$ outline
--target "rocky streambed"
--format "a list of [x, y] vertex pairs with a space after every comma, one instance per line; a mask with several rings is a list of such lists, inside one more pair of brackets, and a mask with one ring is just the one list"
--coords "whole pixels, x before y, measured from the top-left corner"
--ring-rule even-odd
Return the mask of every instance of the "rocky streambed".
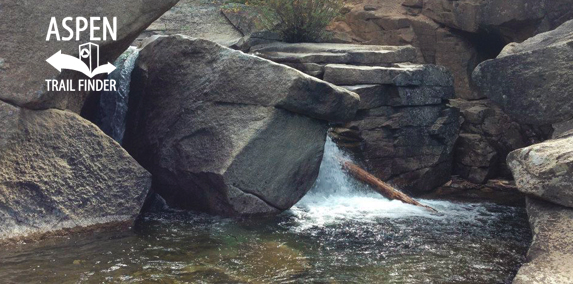
[[327, 141], [325, 153], [317, 183], [306, 196], [291, 209], [277, 216], [268, 218], [230, 219], [192, 212], [144, 213], [131, 231], [82, 234], [35, 244], [20, 244], [0, 252], [0, 277], [6, 282], [79, 283], [144, 283], [148, 281], [166, 282], [249, 283], [336, 283], [341, 282], [364, 283], [418, 283], [423, 282], [468, 283], [502, 283], [511, 279], [522, 262], [531, 237], [524, 208], [498, 205], [491, 203], [460, 203], [448, 201], [421, 200], [439, 210], [439, 215], [418, 207], [384, 199], [356, 182], [341, 169], [337, 161], [342, 154], [332, 141]]

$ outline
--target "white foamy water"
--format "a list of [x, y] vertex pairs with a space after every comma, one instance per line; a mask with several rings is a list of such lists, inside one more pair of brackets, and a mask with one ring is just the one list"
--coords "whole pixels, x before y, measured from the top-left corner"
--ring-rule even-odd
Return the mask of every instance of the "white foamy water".
[[376, 223], [383, 219], [390, 219], [416, 217], [436, 219], [445, 219], [452, 218], [458, 221], [464, 220], [469, 221], [475, 220], [479, 216], [485, 216], [490, 214], [482, 205], [463, 203], [455, 203], [447, 201], [425, 200], [417, 200], [436, 209], [438, 213], [432, 212], [424, 208], [404, 203], [397, 200], [389, 200], [375, 192], [366, 185], [356, 180], [343, 170], [339, 162], [341, 160], [352, 160], [349, 156], [338, 148], [334, 142], [328, 137], [325, 146], [324, 156], [316, 183], [307, 195], [290, 210], [298, 220], [297, 230], [303, 230], [311, 227], [332, 225], [347, 222]]

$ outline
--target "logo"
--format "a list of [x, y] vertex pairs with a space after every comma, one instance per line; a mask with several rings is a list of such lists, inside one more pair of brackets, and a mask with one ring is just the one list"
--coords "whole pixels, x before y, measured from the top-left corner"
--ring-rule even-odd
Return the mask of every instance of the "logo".
[[[101, 74], [110, 73], [116, 69], [114, 65], [108, 62], [107, 64], [99, 66], [99, 45], [90, 42], [85, 44], [79, 45], [79, 57], [77, 58], [67, 54], [63, 54], [59, 51], [46, 60], [51, 65], [59, 71], [65, 69], [77, 71], [82, 73], [92, 79], [96, 75]], [[88, 66], [82, 59], [86, 60], [90, 65]]]
[[[108, 62], [100, 66], [100, 52], [99, 45], [92, 42], [95, 41], [107, 40], [108, 36], [114, 41], [117, 40], [117, 18], [113, 17], [112, 23], [105, 17], [90, 17], [89, 19], [82, 17], [73, 18], [69, 17], [63, 18], [60, 25], [66, 30], [68, 34], [61, 37], [57, 19], [52, 16], [45, 41], [49, 41], [54, 37], [56, 41], [69, 41], [74, 40], [79, 41], [83, 32], [89, 32], [90, 42], [78, 45], [78, 57], [62, 53], [60, 49], [45, 61], [60, 72], [64, 69], [80, 72], [90, 78], [100, 74], [109, 74], [117, 68], [114, 65]], [[80, 79], [75, 82], [72, 80], [62, 80], [50, 79], [46, 81], [48, 91], [116, 91], [116, 82], [112, 79]], [[69, 24], [75, 24], [75, 31]]]

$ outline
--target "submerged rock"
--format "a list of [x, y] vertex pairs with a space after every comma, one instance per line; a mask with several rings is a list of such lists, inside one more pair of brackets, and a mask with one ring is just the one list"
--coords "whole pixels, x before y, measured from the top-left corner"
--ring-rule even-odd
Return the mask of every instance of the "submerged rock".
[[564, 206], [573, 207], [573, 137], [570, 136], [565, 138], [550, 140], [511, 152], [507, 158], [508, 164], [512, 171], [518, 187], [520, 191]]
[[[112, 17], [117, 17], [117, 40], [113, 40], [108, 36], [106, 41], [95, 41], [99, 46], [99, 64], [113, 62], [146, 27], [180, 0], [164, 0], [160, 1], [150, 0], [99, 1], [77, 0], [72, 2], [56, 0], [30, 1], [8, 0], [2, 2], [0, 13], [0, 33], [2, 37], [0, 44], [0, 61], [4, 62], [0, 68], [0, 99], [22, 107], [37, 109], [55, 108], [72, 110], [79, 113], [88, 94], [81, 92], [47, 92], [45, 79], [70, 79], [87, 78], [79, 72], [66, 70], [61, 73], [46, 62], [48, 58], [60, 50], [64, 54], [78, 56], [78, 44], [90, 41], [90, 33], [88, 29], [80, 34], [80, 40], [59, 41], [53, 36], [46, 42], [46, 35], [52, 16], [60, 23], [66, 17], [105, 17], [112, 21]], [[60, 36], [65, 37], [69, 33], [60, 25]], [[101, 28], [101, 19], [94, 22]], [[97, 31], [95, 35], [101, 37], [101, 31]]]
[[473, 78], [482, 93], [486, 95], [497, 104], [508, 114], [519, 122], [540, 125], [557, 123], [573, 119], [573, 100], [571, 100], [573, 75], [573, 19], [552, 31], [538, 35], [527, 40], [520, 44], [509, 44], [497, 58], [483, 62], [474, 70]]
[[527, 210], [531, 227], [533, 232], [533, 240], [527, 255], [526, 263], [521, 267], [514, 279], [513, 284], [544, 284], [548, 283], [561, 284], [566, 284], [573, 283], [573, 230], [573, 209], [556, 205], [533, 198], [527, 198]]
[[31, 111], [0, 102], [0, 127], [3, 131], [0, 135], [0, 239], [11, 238], [43, 233], [66, 228], [83, 227], [103, 223], [133, 221], [138, 214], [151, 184], [151, 175], [135, 162], [124, 149], [94, 125], [73, 113], [57, 110]]
[[131, 96], [134, 100], [131, 106], [124, 145], [133, 156], [154, 175], [154, 188], [171, 206], [187, 209], [195, 209], [217, 214], [230, 215], [276, 213], [291, 207], [309, 190], [317, 176], [322, 156], [328, 121], [348, 121], [354, 117], [359, 101], [358, 96], [344, 89], [310, 77], [296, 70], [204, 40], [178, 36], [160, 37], [146, 46], [141, 52], [132, 76]]

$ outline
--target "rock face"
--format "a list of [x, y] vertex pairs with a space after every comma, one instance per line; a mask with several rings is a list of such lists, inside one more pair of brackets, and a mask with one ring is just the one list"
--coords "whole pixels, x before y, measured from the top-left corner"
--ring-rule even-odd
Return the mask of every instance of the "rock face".
[[573, 101], [570, 96], [573, 92], [573, 87], [570, 83], [573, 79], [573, 67], [571, 63], [573, 59], [573, 21], [569, 21], [555, 30], [535, 36], [520, 44], [508, 45], [496, 59], [485, 61], [476, 68], [473, 74], [474, 80], [482, 93], [486, 95], [512, 117], [521, 122], [537, 125], [552, 124], [569, 120], [573, 118]]
[[230, 46], [238, 42], [244, 35], [233, 26], [221, 11], [221, 7], [225, 4], [224, 0], [207, 1], [201, 0], [180, 0], [177, 4], [155, 21], [139, 36], [138, 40], [142, 40], [147, 37], [154, 35], [180, 34], [193, 37], [207, 39], [226, 46]]
[[454, 174], [458, 175], [475, 183], [481, 184], [492, 178], [512, 178], [504, 158], [512, 151], [544, 140], [547, 136], [543, 130], [532, 126], [520, 125], [509, 117], [497, 106], [488, 100], [482, 100], [468, 101], [460, 99], [449, 100], [451, 105], [461, 110], [463, 121], [460, 137], [455, 148], [455, 157]]
[[121, 221], [133, 221], [138, 214], [151, 184], [151, 175], [141, 167], [120, 146], [91, 123], [72, 113], [58, 110], [35, 111], [22, 109], [0, 101], [0, 127], [3, 131], [0, 135], [0, 239], [19, 237], [31, 234], [39, 234], [59, 229], [88, 226], [103, 223]]
[[455, 79], [456, 97], [470, 99], [478, 99], [479, 94], [472, 91], [470, 82], [471, 72], [485, 54], [480, 53], [471, 39], [464, 37], [457, 32], [446, 28], [436, 23], [431, 19], [421, 14], [423, 3], [411, 3], [401, 0], [366, 0], [358, 4], [353, 4], [350, 10], [341, 21], [334, 23], [330, 27], [338, 37], [349, 37], [353, 43], [399, 46], [410, 45], [418, 48], [417, 63], [435, 64], [447, 67], [452, 73]]
[[347, 11], [341, 20], [332, 24], [329, 28], [336, 34], [335, 38], [346, 38], [352, 43], [387, 45], [412, 45], [419, 49], [418, 63], [436, 64], [447, 67], [452, 73], [455, 79], [456, 97], [469, 100], [481, 99], [485, 96], [474, 90], [470, 72], [482, 61], [496, 57], [504, 46], [513, 41], [522, 41], [539, 33], [554, 29], [566, 21], [573, 18], [573, 0], [514, 0], [508, 1], [482, 0], [362, 0], [348, 4]]
[[288, 209], [308, 191], [316, 178], [322, 157], [328, 121], [348, 121], [354, 117], [359, 101], [358, 96], [341, 88], [313, 78], [291, 68], [223, 47], [209, 41], [178, 36], [160, 37], [146, 46], [140, 53], [132, 78], [132, 103], [124, 145], [133, 156], [154, 175], [154, 189], [172, 206], [225, 215], [241, 215], [275, 213]]
[[533, 241], [528, 252], [526, 263], [520, 269], [514, 279], [513, 284], [542, 284], [549, 283], [564, 284], [573, 282], [573, 273], [571, 269], [573, 266], [573, 237], [571, 229], [573, 226], [573, 209], [554, 205], [550, 203], [533, 198], [527, 198], [527, 210], [529, 217], [530, 224], [534, 233]]
[[532, 32], [538, 33], [553, 29], [561, 24], [567, 19], [573, 18], [573, 12], [570, 8], [573, 4], [572, 0], [518, 0], [506, 1], [484, 0], [425, 0], [423, 7], [423, 14], [446, 26], [468, 32], [476, 33], [482, 30], [494, 31], [506, 37], [512, 41], [521, 41], [530, 36]]
[[518, 187], [520, 191], [527, 193], [563, 206], [573, 207], [573, 176], [570, 169], [573, 168], [573, 136], [559, 139], [550, 140], [521, 149], [513, 151], [508, 157], [508, 163], [512, 171]]
[[[81, 33], [81, 41], [56, 41], [53, 35], [50, 41], [45, 41], [51, 17], [55, 17], [58, 22], [62, 36], [68, 35], [61, 25], [63, 17], [107, 17], [111, 19], [117, 16], [117, 40], [113, 41], [108, 37], [107, 41], [95, 41], [99, 46], [100, 63], [113, 62], [145, 28], [179, 0], [156, 1], [152, 0], [136, 0], [99, 2], [82, 0], [67, 1], [49, 0], [38, 2], [30, 2], [14, 0], [3, 1], [0, 13], [0, 33], [2, 37], [0, 44], [0, 99], [22, 107], [37, 109], [57, 108], [62, 109], [69, 109], [79, 113], [87, 94], [79, 92], [47, 92], [45, 80], [54, 78], [65, 79], [71, 79], [86, 78], [78, 72], [66, 70], [61, 73], [44, 61], [60, 50], [65, 54], [78, 56], [78, 45], [89, 41], [89, 31]], [[96, 36], [102, 36], [99, 32]], [[97, 24], [102, 25], [100, 20]]]
[[403, 63], [414, 59], [415, 55], [411, 47], [362, 46], [339, 44], [315, 44], [311, 45], [291, 44], [275, 44], [270, 47], [262, 46], [254, 49], [254, 53], [262, 57], [286, 63], [299, 63], [290, 65], [310, 73], [307, 67], [311, 64], [323, 66], [323, 73], [319, 74], [324, 80], [341, 86], [358, 94], [361, 99], [357, 116], [353, 121], [334, 128], [330, 134], [339, 145], [355, 153], [368, 168], [371, 173], [382, 179], [393, 183], [400, 188], [416, 193], [427, 191], [439, 186], [450, 180], [454, 144], [458, 135], [459, 127], [459, 112], [455, 109], [446, 106], [447, 100], [454, 97], [453, 77], [445, 68], [440, 66]]

